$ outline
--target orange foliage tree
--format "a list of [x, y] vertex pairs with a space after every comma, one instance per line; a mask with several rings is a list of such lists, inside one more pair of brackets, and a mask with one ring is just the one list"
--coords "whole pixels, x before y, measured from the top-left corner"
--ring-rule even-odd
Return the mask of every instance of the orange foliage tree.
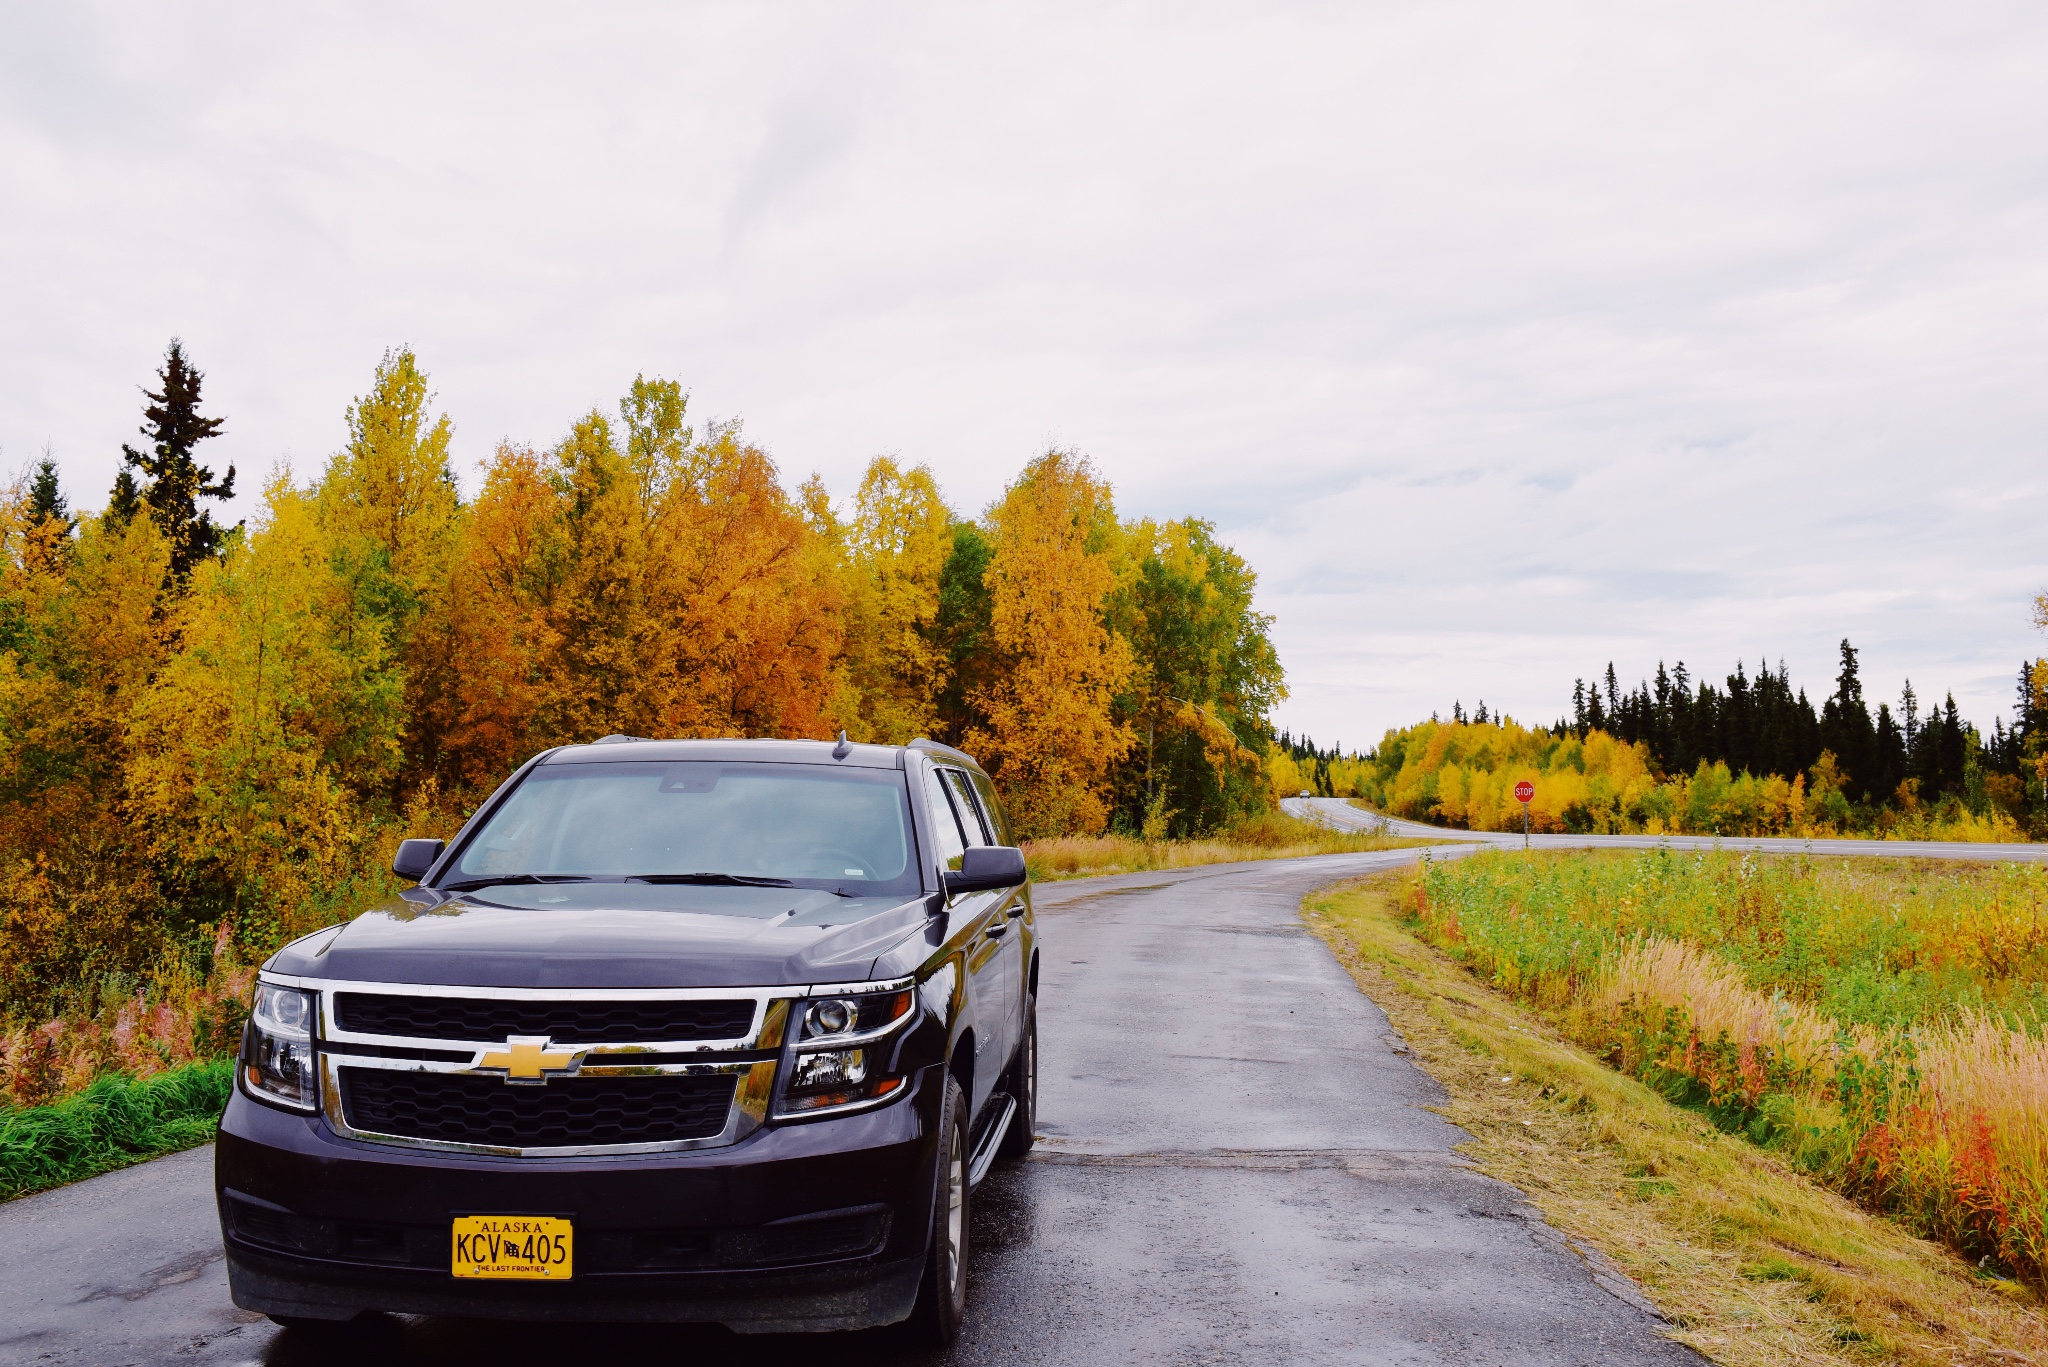
[[1133, 746], [1133, 730], [1113, 715], [1112, 700], [1131, 678], [1136, 666], [1128, 641], [1105, 622], [1107, 602], [1117, 586], [1121, 535], [1108, 486], [1084, 457], [1055, 449], [1032, 461], [989, 514], [995, 552], [987, 570], [993, 643], [1008, 667], [975, 700], [984, 721], [966, 736], [966, 745], [989, 766], [1020, 829], [1033, 836], [1100, 832], [1109, 820], [1109, 769]]
[[[449, 466], [454, 431], [414, 354], [387, 352], [346, 414], [344, 444], [309, 483], [280, 468], [265, 488], [261, 513], [178, 576], [166, 537], [124, 483], [105, 514], [76, 522], [24, 480], [0, 492], [0, 1075], [12, 1036], [62, 1012], [95, 1040], [131, 1039], [142, 1003], [182, 982], [216, 1006], [280, 938], [330, 921], [386, 887], [389, 850], [402, 834], [445, 834], [519, 762], [541, 748], [605, 735], [829, 737], [903, 743], [923, 733], [968, 746], [991, 767], [1023, 830], [1035, 836], [1123, 827], [1192, 832], [1252, 808], [1267, 708], [1284, 692], [1249, 569], [1200, 522], [1119, 524], [1108, 482], [1078, 453], [1051, 450], [1032, 462], [980, 520], [958, 517], [928, 468], [877, 457], [843, 507], [815, 476], [794, 490], [737, 422], [688, 425], [688, 397], [674, 381], [637, 377], [615, 410], [586, 412], [551, 449], [501, 442], [465, 503]], [[215, 1036], [193, 1027], [164, 1056], [181, 1058]], [[1132, 749], [1141, 722], [1150, 741], [1141, 764]]]

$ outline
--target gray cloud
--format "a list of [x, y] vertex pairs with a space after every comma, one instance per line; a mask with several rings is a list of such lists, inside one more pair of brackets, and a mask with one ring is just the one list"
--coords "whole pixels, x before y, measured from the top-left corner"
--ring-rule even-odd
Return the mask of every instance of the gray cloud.
[[544, 442], [642, 371], [681, 377], [704, 413], [739, 414], [795, 476], [817, 467], [841, 490], [877, 450], [931, 462], [960, 506], [979, 508], [1034, 449], [1055, 440], [1091, 451], [1132, 513], [1208, 515], [1258, 564], [1295, 687], [1285, 721], [1354, 744], [1460, 697], [1546, 720], [1610, 657], [1631, 679], [1677, 657], [1711, 676], [1765, 651], [1821, 690], [1843, 634], [1863, 645], [1874, 691], [1946, 689], [1987, 722], [2027, 652], [2026, 598], [2047, 582], [2048, 428], [2048, 18], [2032, 7], [1452, 5], [791, 6], [13, 7], [0, 22], [0, 447], [11, 466], [52, 440], [79, 501], [98, 501], [165, 338], [179, 332], [204, 367], [248, 489], [282, 456], [308, 475], [341, 440], [341, 413], [385, 346], [409, 341], [433, 373], [467, 464], [505, 435]]

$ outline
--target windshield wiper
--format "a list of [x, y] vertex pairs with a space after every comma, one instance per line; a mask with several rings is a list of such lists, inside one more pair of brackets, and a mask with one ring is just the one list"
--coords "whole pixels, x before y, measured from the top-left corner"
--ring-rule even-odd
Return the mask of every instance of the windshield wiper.
[[520, 873], [487, 877], [479, 877], [437, 884], [437, 890], [447, 892], [460, 892], [495, 886], [545, 884], [592, 881], [588, 875], [550, 875], [527, 873]]
[[763, 877], [714, 872], [694, 872], [690, 873], [660, 873], [626, 876], [624, 881], [651, 884], [679, 884], [784, 887], [793, 886], [792, 880], [773, 877]]

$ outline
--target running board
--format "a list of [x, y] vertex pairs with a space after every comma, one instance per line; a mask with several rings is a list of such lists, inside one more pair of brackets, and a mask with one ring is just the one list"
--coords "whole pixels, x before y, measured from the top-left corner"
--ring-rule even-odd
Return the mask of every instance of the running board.
[[992, 1165], [999, 1147], [1018, 1110], [1016, 1100], [1007, 1094], [998, 1094], [1002, 1110], [985, 1128], [983, 1137], [975, 1148], [970, 1161], [967, 1181], [970, 1187], [978, 1185]]

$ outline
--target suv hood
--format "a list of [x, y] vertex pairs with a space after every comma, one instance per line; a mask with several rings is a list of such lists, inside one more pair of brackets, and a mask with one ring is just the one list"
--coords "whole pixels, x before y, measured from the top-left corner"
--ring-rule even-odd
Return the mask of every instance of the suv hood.
[[348, 922], [287, 945], [265, 965], [271, 972], [344, 981], [524, 988], [774, 987], [869, 980], [876, 957], [924, 923], [924, 903], [888, 897], [842, 897], [828, 891], [778, 888], [646, 887], [594, 884], [574, 887], [576, 906], [506, 906], [499, 898], [564, 891], [558, 887], [493, 890], [489, 901], [474, 893], [446, 899], [420, 888], [389, 899]]

